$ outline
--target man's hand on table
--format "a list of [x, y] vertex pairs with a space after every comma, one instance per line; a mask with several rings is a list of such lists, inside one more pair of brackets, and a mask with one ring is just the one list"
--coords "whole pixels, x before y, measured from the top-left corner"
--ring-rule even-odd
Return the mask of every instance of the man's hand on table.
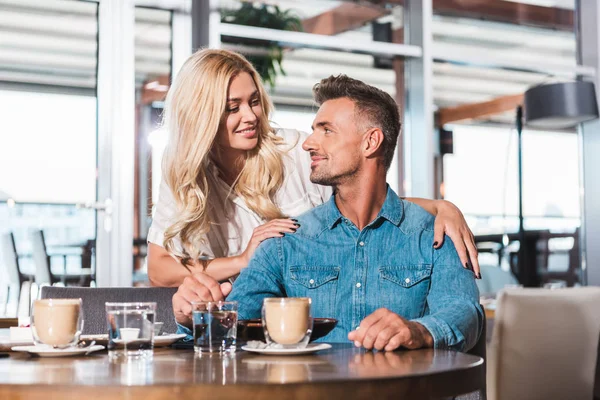
[[185, 278], [182, 285], [178, 289], [172, 299], [173, 309], [176, 321], [180, 324], [188, 327], [192, 327], [192, 310], [191, 301], [220, 301], [225, 299], [232, 289], [231, 283], [227, 282], [221, 284], [216, 280], [208, 275], [203, 273], [196, 273]]
[[367, 349], [371, 349], [391, 351], [401, 347], [409, 349], [416, 349], [429, 347], [433, 347], [433, 338], [427, 329], [422, 325], [416, 322], [412, 322], [407, 320], [385, 308], [380, 308], [365, 318], [360, 324], [359, 329], [349, 332], [348, 339], [354, 342], [357, 347], [363, 347]]

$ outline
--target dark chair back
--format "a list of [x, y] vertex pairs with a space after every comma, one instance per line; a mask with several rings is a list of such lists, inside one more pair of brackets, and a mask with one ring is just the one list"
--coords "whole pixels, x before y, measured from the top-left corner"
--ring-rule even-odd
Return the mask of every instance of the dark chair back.
[[155, 318], [155, 322], [164, 322], [162, 332], [167, 333], [175, 333], [177, 328], [172, 309], [172, 297], [178, 288], [133, 288], [129, 287], [121, 288], [91, 288], [46, 286], [41, 289], [41, 298], [82, 298], [84, 317], [84, 325], [83, 334], [103, 334], [108, 332], [107, 328], [105, 306], [105, 302], [157, 302], [157, 314]]
[[467, 353], [473, 355], [478, 356], [486, 360], [486, 340], [487, 330], [486, 328], [487, 322], [484, 310], [483, 312], [482, 330], [480, 336], [474, 347], [470, 349]]

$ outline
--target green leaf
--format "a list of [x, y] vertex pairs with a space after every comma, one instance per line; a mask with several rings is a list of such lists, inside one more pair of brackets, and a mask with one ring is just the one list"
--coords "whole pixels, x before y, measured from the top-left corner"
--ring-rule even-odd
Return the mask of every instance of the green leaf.
[[[253, 26], [273, 29], [293, 31], [303, 31], [301, 19], [290, 10], [282, 11], [278, 5], [256, 4], [252, 2], [243, 1], [239, 9], [225, 9], [221, 10], [221, 22], [249, 26]], [[287, 75], [282, 67], [283, 55], [283, 48], [273, 43], [265, 43], [263, 46], [269, 50], [267, 55], [249, 55], [246, 57], [254, 66], [264, 82], [274, 89], [276, 81], [277, 75]], [[245, 40], [239, 40], [241, 44]]]

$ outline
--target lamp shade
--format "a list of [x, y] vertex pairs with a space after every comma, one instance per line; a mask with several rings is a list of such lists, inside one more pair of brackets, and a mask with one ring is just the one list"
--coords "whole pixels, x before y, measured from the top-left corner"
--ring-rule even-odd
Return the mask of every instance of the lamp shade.
[[561, 129], [573, 127], [580, 123], [598, 118], [598, 109], [594, 83], [585, 81], [556, 83], [537, 86], [526, 91], [524, 96], [525, 110], [525, 124], [530, 127], [545, 129]]

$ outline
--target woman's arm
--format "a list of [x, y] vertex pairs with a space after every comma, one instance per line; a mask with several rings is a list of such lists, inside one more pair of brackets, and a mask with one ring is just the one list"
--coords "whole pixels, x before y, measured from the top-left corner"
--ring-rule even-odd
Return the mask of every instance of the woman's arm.
[[294, 233], [299, 225], [292, 219], [275, 219], [254, 229], [252, 236], [244, 252], [237, 256], [226, 257], [203, 261], [194, 261], [191, 266], [186, 267], [177, 259], [173, 257], [162, 246], [152, 243], [148, 243], [148, 276], [152, 286], [176, 287], [182, 284], [184, 279], [191, 274], [197, 272], [204, 272], [219, 282], [238, 275], [242, 269], [246, 267], [255, 250], [261, 242], [269, 238], [282, 236], [286, 233]]
[[428, 212], [436, 217], [434, 228], [434, 240], [433, 247], [437, 249], [443, 244], [445, 234], [449, 236], [454, 244], [463, 266], [468, 269], [472, 269], [477, 279], [481, 279], [480, 267], [478, 261], [478, 254], [473, 235], [460, 209], [452, 203], [445, 200], [432, 200], [420, 198], [406, 198], [404, 199], [416, 204], [424, 209]]
[[242, 256], [235, 256], [215, 259], [204, 262], [196, 261], [190, 266], [186, 267], [178, 260], [174, 258], [162, 247], [156, 244], [148, 243], [148, 274], [150, 282], [152, 286], [168, 287], [176, 287], [182, 284], [185, 278], [195, 272], [204, 272], [220, 282], [238, 274], [247, 265]]
[[405, 197], [404, 200], [411, 202], [418, 205], [419, 206], [424, 209], [430, 214], [434, 216], [437, 216], [438, 212], [437, 204], [437, 200], [434, 200], [421, 198]]

